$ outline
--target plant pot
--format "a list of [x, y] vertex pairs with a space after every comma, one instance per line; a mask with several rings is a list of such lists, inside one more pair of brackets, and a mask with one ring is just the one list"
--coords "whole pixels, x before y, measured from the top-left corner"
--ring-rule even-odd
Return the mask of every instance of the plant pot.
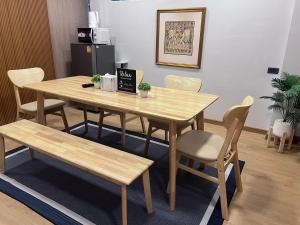
[[148, 96], [148, 91], [140, 90], [140, 96], [143, 98], [147, 98]]
[[273, 129], [273, 133], [274, 135], [279, 137], [283, 137], [283, 134], [286, 133], [288, 138], [289, 137], [290, 137], [292, 133], [292, 128], [291, 124], [287, 122], [283, 122], [283, 119], [276, 119], [274, 122]]
[[100, 89], [101, 85], [101, 82], [96, 82], [95, 84], [94, 82], [94, 86], [96, 89]]

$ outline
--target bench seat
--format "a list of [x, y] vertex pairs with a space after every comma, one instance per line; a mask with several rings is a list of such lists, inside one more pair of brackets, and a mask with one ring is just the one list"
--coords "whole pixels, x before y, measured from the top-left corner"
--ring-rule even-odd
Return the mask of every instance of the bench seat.
[[144, 186], [147, 209], [148, 213], [152, 213], [152, 204], [148, 169], [153, 163], [153, 161], [125, 152], [75, 136], [26, 120], [22, 120], [9, 124], [0, 127], [0, 171], [5, 172], [5, 160], [4, 155], [5, 149], [3, 136], [14, 140], [30, 148], [57, 159], [73, 166], [79, 168], [92, 174], [103, 178], [121, 186], [122, 188], [122, 214], [123, 224], [127, 224], [126, 186], [131, 184], [134, 180], [143, 175]]

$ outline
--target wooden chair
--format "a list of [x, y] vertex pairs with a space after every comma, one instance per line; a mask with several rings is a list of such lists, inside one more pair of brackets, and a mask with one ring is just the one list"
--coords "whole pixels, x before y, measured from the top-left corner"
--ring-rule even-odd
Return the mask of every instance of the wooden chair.
[[[177, 155], [176, 172], [181, 169], [206, 179], [215, 183], [219, 184], [219, 188], [221, 203], [222, 215], [225, 220], [228, 220], [228, 210], [226, 189], [225, 176], [225, 171], [230, 163], [234, 163], [234, 168], [236, 181], [237, 191], [242, 192], [242, 186], [240, 172], [238, 153], [237, 144], [246, 119], [250, 108], [254, 101], [251, 96], [247, 96], [240, 105], [231, 107], [224, 115], [223, 124], [227, 132], [225, 138], [219, 136], [208, 132], [196, 130], [189, 131], [182, 135], [177, 140]], [[179, 162], [182, 156], [216, 168], [218, 172], [218, 178], [209, 175], [201, 171], [196, 170]]]
[[[167, 75], [165, 78], [164, 83], [164, 87], [166, 88], [175, 89], [193, 92], [199, 92], [201, 88], [202, 84], [202, 82], [199, 78], [184, 77], [172, 75]], [[150, 143], [151, 135], [158, 130], [164, 130], [165, 132], [165, 140], [167, 141], [168, 139], [169, 123], [161, 120], [153, 119], [148, 119], [149, 124], [148, 128], [147, 137], [145, 144], [144, 154], [146, 158], [148, 155], [149, 147]], [[177, 124], [177, 134], [180, 135], [182, 131], [183, 130], [191, 125], [191, 129], [194, 130], [195, 128], [195, 121], [193, 118], [192, 120], [182, 123]]]
[[[103, 122], [104, 118], [108, 116], [114, 115], [118, 115], [120, 116], [121, 128], [122, 133], [121, 136], [121, 141], [122, 145], [125, 145], [126, 133], [126, 123], [127, 123], [137, 118], [140, 118], [141, 125], [142, 127], [143, 133], [145, 133], [145, 124], [142, 116], [133, 116], [129, 118], [126, 118], [126, 113], [122, 112], [104, 109], [100, 109], [99, 123], [98, 134], [98, 139], [100, 139], [101, 138]], [[136, 82], [137, 86], [141, 83], [144, 77], [144, 71], [140, 70], [137, 70], [136, 78]]]
[[[10, 70], [7, 72], [8, 76], [12, 83], [13, 83], [17, 106], [17, 113], [16, 120], [19, 120], [21, 116], [20, 115], [21, 113], [31, 115], [36, 117], [37, 111], [37, 101], [32, 102], [24, 104], [22, 104], [19, 92], [19, 88], [23, 88], [26, 84], [35, 83], [42, 81], [44, 77], [44, 71], [40, 68], [30, 68], [28, 69]], [[46, 99], [44, 104], [45, 110], [45, 114], [53, 114], [59, 116], [61, 116], [66, 130], [68, 133], [70, 132], [68, 124], [63, 106], [66, 105], [64, 101], [56, 99]]]

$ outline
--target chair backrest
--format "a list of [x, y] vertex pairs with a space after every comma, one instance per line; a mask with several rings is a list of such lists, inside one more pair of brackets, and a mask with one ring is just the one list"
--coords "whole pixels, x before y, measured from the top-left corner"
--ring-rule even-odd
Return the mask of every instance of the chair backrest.
[[[226, 137], [221, 150], [219, 157], [223, 160], [227, 153], [231, 150], [236, 150], [236, 146], [245, 123], [250, 107], [253, 105], [254, 101], [253, 97], [249, 96], [246, 96], [240, 105], [234, 106], [227, 110], [224, 115], [223, 120], [223, 124], [224, 126], [227, 130]], [[234, 149], [229, 148], [229, 147], [233, 147]]]
[[14, 89], [17, 105], [18, 109], [20, 108], [21, 104], [21, 100], [18, 88], [23, 88], [25, 85], [42, 81], [44, 77], [44, 71], [40, 68], [29, 68], [29, 69], [9, 70], [7, 73], [9, 78], [14, 85]]
[[199, 92], [201, 88], [202, 83], [201, 79], [188, 77], [184, 77], [172, 75], [167, 75], [164, 80], [164, 86], [167, 88], [182, 90], [195, 92]]
[[136, 83], [137, 87], [143, 80], [144, 76], [144, 71], [142, 70], [136, 70]]
[[9, 78], [14, 85], [20, 88], [23, 88], [25, 85], [42, 81], [44, 77], [44, 71], [40, 68], [31, 68], [27, 69], [11, 70], [10, 69], [7, 73]]

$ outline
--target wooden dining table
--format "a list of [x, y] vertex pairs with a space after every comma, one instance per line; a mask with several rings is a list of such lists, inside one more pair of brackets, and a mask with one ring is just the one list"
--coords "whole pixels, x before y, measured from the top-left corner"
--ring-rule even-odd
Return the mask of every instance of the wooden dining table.
[[153, 87], [147, 98], [142, 98], [138, 95], [135, 95], [122, 92], [110, 92], [92, 87], [87, 88], [83, 88], [81, 84], [90, 83], [91, 78], [87, 76], [76, 76], [61, 79], [51, 80], [27, 85], [24, 87], [37, 92], [37, 119], [38, 123], [45, 125], [44, 104], [44, 99], [49, 96], [65, 100], [69, 100], [83, 104], [94, 106], [101, 108], [135, 114], [141, 116], [149, 118], [163, 120], [169, 122], [169, 176], [170, 184], [169, 199], [170, 209], [174, 211], [176, 200], [176, 146], [177, 124], [195, 118], [198, 130], [204, 130], [204, 110], [218, 99], [218, 96], [204, 93], [196, 93], [180, 90], [157, 87]]

